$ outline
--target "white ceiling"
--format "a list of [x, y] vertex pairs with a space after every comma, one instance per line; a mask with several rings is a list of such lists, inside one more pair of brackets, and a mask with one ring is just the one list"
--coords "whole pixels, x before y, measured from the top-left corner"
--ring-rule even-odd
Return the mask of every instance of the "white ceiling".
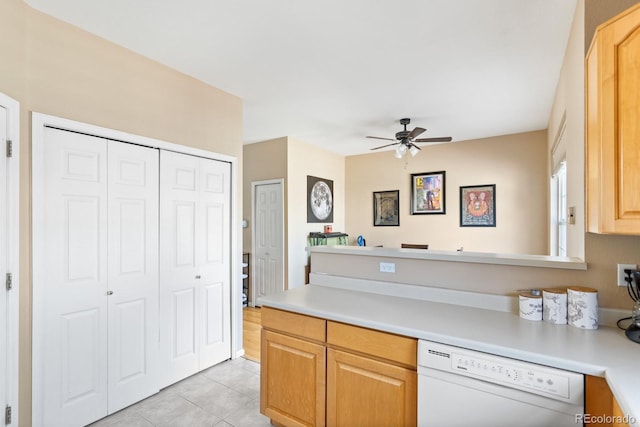
[[546, 128], [577, 0], [207, 0], [26, 0], [31, 6], [183, 72], [243, 99], [243, 139], [246, 144], [287, 135], [344, 155], [364, 153], [383, 142], [364, 138], [368, 135], [391, 137], [402, 128], [397, 120], [410, 116], [413, 126], [428, 128], [421, 137], [452, 136], [457, 141], [542, 129]]

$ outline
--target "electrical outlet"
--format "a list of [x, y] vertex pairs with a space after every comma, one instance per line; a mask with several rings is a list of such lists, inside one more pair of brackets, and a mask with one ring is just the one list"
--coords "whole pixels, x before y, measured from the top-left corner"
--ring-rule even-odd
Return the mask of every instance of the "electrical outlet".
[[395, 273], [395, 263], [381, 262], [379, 264], [380, 272], [391, 273]]
[[634, 270], [637, 269], [637, 264], [617, 264], [617, 282], [618, 286], [624, 287], [628, 286], [628, 284], [625, 280], [626, 277], [628, 277], [624, 271], [626, 269]]

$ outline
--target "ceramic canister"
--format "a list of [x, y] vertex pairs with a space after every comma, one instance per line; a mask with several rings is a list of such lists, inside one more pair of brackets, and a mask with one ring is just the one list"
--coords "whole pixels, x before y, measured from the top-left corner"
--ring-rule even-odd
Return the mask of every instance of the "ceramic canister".
[[531, 292], [524, 292], [519, 294], [519, 305], [520, 317], [527, 320], [539, 321], [542, 320], [543, 308], [542, 297], [539, 293], [535, 294]]
[[567, 288], [568, 312], [568, 323], [572, 326], [585, 329], [598, 329], [598, 297], [597, 290], [593, 288], [575, 286]]
[[555, 324], [567, 324], [567, 291], [564, 289], [543, 289], [542, 293], [543, 297], [543, 320]]

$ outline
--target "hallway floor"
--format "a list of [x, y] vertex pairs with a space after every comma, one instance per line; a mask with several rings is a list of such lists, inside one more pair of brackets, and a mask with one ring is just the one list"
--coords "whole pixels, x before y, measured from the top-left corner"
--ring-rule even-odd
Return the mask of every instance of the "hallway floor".
[[189, 427], [211, 426], [222, 427], [251, 427], [270, 426], [269, 419], [259, 413], [260, 371], [260, 364], [242, 357], [219, 364], [179, 382], [140, 402], [122, 410], [91, 425], [95, 427], [111, 426], [116, 427], [139, 427], [162, 426]]

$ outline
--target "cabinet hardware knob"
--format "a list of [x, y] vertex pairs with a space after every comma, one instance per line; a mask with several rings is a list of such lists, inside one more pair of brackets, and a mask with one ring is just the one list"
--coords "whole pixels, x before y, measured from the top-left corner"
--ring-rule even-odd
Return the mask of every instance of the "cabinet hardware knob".
[[114, 292], [112, 291], [107, 291], [107, 294], [108, 296], [113, 295]]
[[196, 275], [195, 278], [197, 279], [201, 279], [201, 276], [200, 275]]

